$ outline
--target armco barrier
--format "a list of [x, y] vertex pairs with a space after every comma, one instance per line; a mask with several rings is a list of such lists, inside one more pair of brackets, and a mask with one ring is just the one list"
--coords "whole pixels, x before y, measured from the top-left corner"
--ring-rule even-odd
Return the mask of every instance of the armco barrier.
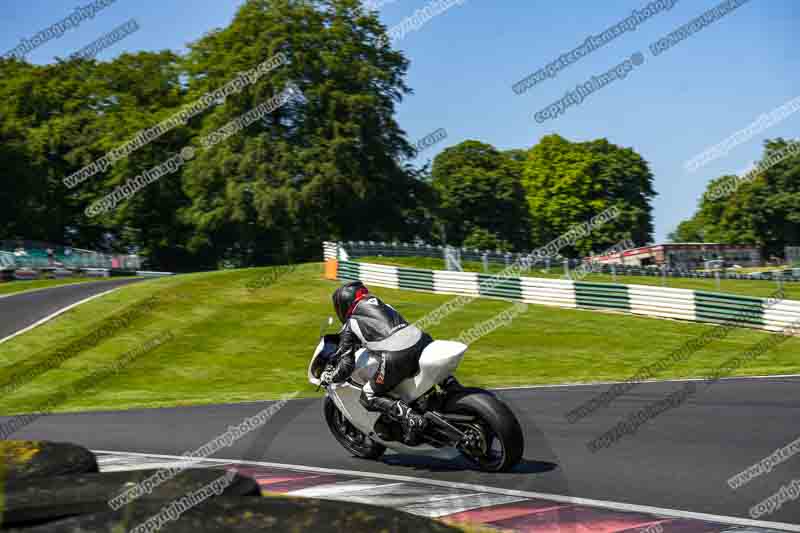
[[434, 293], [508, 299], [534, 304], [572, 308], [614, 311], [659, 318], [667, 318], [710, 323], [728, 323], [734, 321], [741, 326], [772, 331], [782, 331], [800, 321], [800, 301], [785, 300], [768, 302], [764, 299], [739, 295], [652, 286], [580, 282], [567, 280], [526, 277], [496, 277], [472, 272], [437, 271], [338, 260], [337, 277], [341, 280], [360, 280], [369, 285], [400, 289], [420, 290]]

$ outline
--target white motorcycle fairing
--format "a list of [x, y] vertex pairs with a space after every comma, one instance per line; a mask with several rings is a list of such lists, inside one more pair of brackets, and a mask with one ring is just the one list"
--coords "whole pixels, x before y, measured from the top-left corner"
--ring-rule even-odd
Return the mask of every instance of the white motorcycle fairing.
[[[436, 448], [428, 445], [410, 447], [395, 441], [383, 441], [373, 432], [374, 424], [381, 413], [367, 411], [360, 402], [361, 388], [378, 369], [379, 359], [362, 348], [356, 352], [355, 368], [350, 379], [355, 385], [348, 382], [329, 385], [326, 392], [347, 419], [358, 429], [369, 436], [373, 440], [393, 449], [406, 453], [428, 453]], [[419, 362], [420, 370], [416, 375], [404, 380], [387, 395], [411, 403], [453, 374], [462, 360], [468, 347], [460, 342], [435, 340], [424, 349]], [[321, 353], [335, 351], [336, 346], [329, 343], [322, 339], [317, 347], [308, 372], [309, 381], [318, 386], [321, 381], [314, 377], [311, 370], [315, 360]]]

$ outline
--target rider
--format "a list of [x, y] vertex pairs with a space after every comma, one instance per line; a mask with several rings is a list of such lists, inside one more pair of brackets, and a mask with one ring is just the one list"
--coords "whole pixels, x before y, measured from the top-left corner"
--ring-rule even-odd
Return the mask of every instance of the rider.
[[360, 398], [360, 403], [369, 411], [381, 412], [391, 419], [401, 423], [404, 431], [404, 441], [415, 444], [425, 427], [426, 421], [423, 416], [415, 412], [403, 401], [389, 398], [385, 395], [404, 380], [419, 372], [419, 360], [424, 348], [433, 341], [431, 336], [410, 324], [393, 308], [370, 293], [361, 281], [352, 281], [338, 288], [332, 296], [334, 308], [343, 326], [340, 332], [340, 343], [334, 358], [339, 357], [337, 368], [322, 375], [322, 382], [335, 383], [348, 379], [355, 367], [355, 350], [361, 345], [381, 358], [379, 369], [364, 386]]

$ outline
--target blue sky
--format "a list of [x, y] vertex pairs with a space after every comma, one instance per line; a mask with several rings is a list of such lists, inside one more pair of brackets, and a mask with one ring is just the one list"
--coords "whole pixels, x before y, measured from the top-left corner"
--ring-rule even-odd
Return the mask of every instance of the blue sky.
[[[648, 0], [465, 0], [394, 43], [411, 61], [407, 82], [415, 91], [398, 107], [398, 121], [412, 143], [439, 128], [445, 128], [449, 137], [421, 155], [419, 161], [431, 158], [440, 150], [470, 138], [487, 142], [501, 149], [531, 147], [545, 134], [556, 133], [575, 141], [605, 137], [615, 144], [633, 148], [650, 162], [659, 196], [653, 202], [658, 242], [682, 220], [692, 215], [708, 180], [723, 174], [738, 172], [760, 156], [763, 139], [777, 137], [796, 138], [800, 112], [765, 131], [693, 174], [683, 168], [687, 160], [753, 122], [760, 116], [800, 95], [800, 59], [796, 48], [800, 22], [800, 3], [795, 0], [753, 0], [655, 58], [647, 49], [650, 44], [718, 4], [719, 0], [679, 0], [670, 11], [662, 12], [519, 96], [511, 90], [511, 85], [575, 47], [648, 4]], [[178, 52], [212, 28], [227, 26], [242, 0], [120, 0], [30, 54], [28, 59], [39, 64], [69, 55], [133, 17], [142, 29], [97, 56], [107, 60], [124, 51], [172, 49]], [[67, 16], [91, 0], [4, 0], [0, 9], [0, 54]], [[618, 64], [636, 52], [642, 52], [646, 60], [626, 77], [599, 90], [555, 119], [537, 124], [532, 114], [563, 97], [565, 92]], [[390, 28], [432, 0], [393, 0], [380, 8], [382, 21]]]

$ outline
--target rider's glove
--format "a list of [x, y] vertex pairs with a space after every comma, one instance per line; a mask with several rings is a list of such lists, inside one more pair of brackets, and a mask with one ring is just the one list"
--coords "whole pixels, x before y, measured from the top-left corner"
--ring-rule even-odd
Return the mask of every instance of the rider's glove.
[[325, 384], [330, 384], [334, 382], [336, 372], [335, 369], [324, 371], [320, 378], [321, 382]]
[[341, 336], [341, 340], [337, 351], [332, 358], [336, 366], [329, 374], [326, 383], [335, 383], [344, 381], [348, 379], [355, 368], [355, 361], [354, 352], [358, 343], [358, 339], [353, 333], [347, 325], [342, 329]]

